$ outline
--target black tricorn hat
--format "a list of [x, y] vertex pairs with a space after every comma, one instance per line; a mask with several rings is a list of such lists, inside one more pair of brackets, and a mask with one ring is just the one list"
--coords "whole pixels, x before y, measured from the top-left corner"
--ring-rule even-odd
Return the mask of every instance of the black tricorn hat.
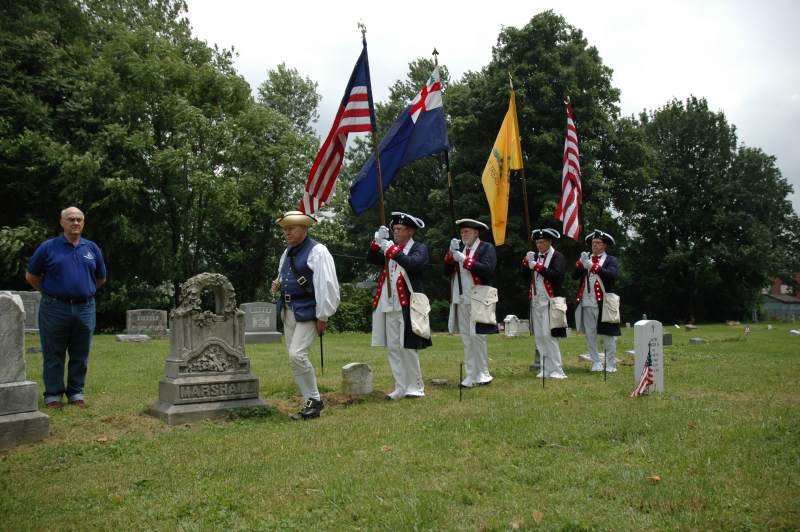
[[391, 213], [391, 227], [397, 224], [404, 225], [416, 229], [421, 229], [425, 227], [423, 220], [412, 215], [396, 211]]
[[598, 229], [595, 229], [590, 233], [586, 236], [585, 240], [587, 244], [591, 244], [592, 240], [597, 239], [601, 240], [608, 245], [614, 245], [615, 241], [613, 237], [609, 234], [605, 232]]
[[455, 221], [456, 225], [460, 228], [470, 228], [479, 230], [488, 230], [489, 228], [487, 225], [475, 219], [464, 218]]
[[538, 228], [540, 229], [535, 229], [531, 232], [531, 236], [533, 240], [545, 239], [550, 240], [556, 240], [560, 238], [560, 234], [557, 230], [550, 228]]

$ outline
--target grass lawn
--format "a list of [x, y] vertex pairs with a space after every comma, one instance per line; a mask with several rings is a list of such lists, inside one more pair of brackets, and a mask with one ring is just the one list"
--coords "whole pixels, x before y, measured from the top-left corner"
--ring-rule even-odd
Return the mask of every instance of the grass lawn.
[[[586, 350], [582, 336], [561, 340], [567, 380], [547, 382], [545, 390], [528, 368], [533, 352], [533, 338], [490, 337], [491, 370], [496, 379], [490, 386], [467, 390], [459, 403], [458, 370], [462, 355], [460, 338], [436, 334], [433, 347], [420, 354], [427, 396], [420, 400], [385, 401], [379, 393], [355, 401], [339, 395], [341, 366], [354, 360], [372, 365], [376, 390], [390, 391], [393, 383], [384, 350], [370, 348], [367, 334], [342, 334], [325, 336], [326, 373], [319, 380], [327, 405], [320, 419], [295, 423], [286, 416], [300, 406], [282, 343], [247, 346], [253, 372], [260, 380], [261, 396], [277, 410], [271, 415], [170, 427], [142, 413], [156, 398], [168, 351], [167, 339], [140, 344], [117, 343], [113, 336], [96, 336], [90, 360], [86, 411], [71, 407], [50, 414], [50, 438], [0, 453], [0, 530], [109, 529], [209, 530], [214, 529], [380, 530], [515, 529], [575, 530], [708, 529], [797, 529], [800, 525], [800, 337], [789, 336], [789, 326], [757, 324], [746, 338], [742, 326], [706, 325], [691, 333], [665, 326], [675, 344], [665, 348], [665, 394], [637, 399], [627, 398], [634, 384], [632, 365], [625, 365], [606, 382], [576, 358]], [[41, 354], [27, 354], [28, 377], [41, 385]], [[624, 329], [618, 352], [633, 348], [633, 329]], [[428, 384], [433, 377], [450, 379], [444, 388]], [[704, 345], [688, 345], [690, 335], [708, 339]], [[26, 345], [38, 345], [37, 336], [28, 335]], [[319, 373], [317, 345], [312, 357]]]

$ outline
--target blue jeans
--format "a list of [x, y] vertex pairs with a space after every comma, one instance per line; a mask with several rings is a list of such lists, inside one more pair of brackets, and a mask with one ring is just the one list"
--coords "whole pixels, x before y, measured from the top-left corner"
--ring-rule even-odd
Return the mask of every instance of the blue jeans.
[[[95, 327], [95, 302], [93, 298], [83, 304], [70, 304], [42, 294], [38, 318], [43, 361], [44, 398], [45, 403], [61, 400], [62, 394], [66, 394], [69, 401], [84, 400], [84, 386], [92, 337]], [[64, 386], [64, 368], [67, 351], [69, 355], [67, 374], [67, 387]]]

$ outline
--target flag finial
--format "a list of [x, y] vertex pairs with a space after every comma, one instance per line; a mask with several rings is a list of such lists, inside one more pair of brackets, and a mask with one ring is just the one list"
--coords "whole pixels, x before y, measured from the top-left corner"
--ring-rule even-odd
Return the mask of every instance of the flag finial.
[[434, 65], [437, 66], [438, 66], [438, 57], [439, 53], [437, 49], [434, 47], [432, 54], [434, 57]]
[[512, 77], [511, 73], [509, 70], [508, 75], [510, 88], [513, 92], [514, 89]]
[[365, 41], [365, 36], [367, 29], [365, 24], [360, 20], [357, 24], [357, 26], [361, 32], [362, 34], [362, 40]]

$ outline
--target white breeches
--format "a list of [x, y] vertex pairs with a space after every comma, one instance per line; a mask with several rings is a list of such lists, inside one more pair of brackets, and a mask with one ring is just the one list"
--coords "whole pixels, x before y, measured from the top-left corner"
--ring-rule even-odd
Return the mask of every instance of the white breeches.
[[471, 305], [457, 304], [458, 326], [464, 348], [464, 363], [466, 375], [461, 384], [468, 387], [476, 384], [492, 382], [493, 378], [489, 372], [488, 361], [488, 347], [486, 335], [474, 334], [474, 328], [475, 324], [470, 318]]
[[392, 311], [379, 314], [384, 315], [389, 364], [395, 380], [395, 396], [424, 396], [424, 388], [418, 354], [416, 350], [403, 348], [404, 324], [402, 311]]
[[606, 369], [616, 369], [616, 336], [603, 335], [597, 335], [597, 328], [599, 308], [595, 306], [585, 306], [581, 308], [583, 315], [583, 324], [587, 341], [587, 345], [591, 359], [593, 368], [596, 370], [602, 367], [602, 365], [597, 347], [597, 340], [598, 336], [602, 337], [606, 358]]
[[535, 337], [535, 342], [541, 356], [541, 371], [537, 377], [567, 378], [563, 370], [559, 343], [558, 339], [551, 335], [550, 328], [549, 305], [537, 305], [535, 299], [531, 301], [530, 314], [533, 324], [533, 330]]
[[284, 330], [284, 338], [288, 353], [290, 369], [304, 399], [311, 399], [320, 400], [314, 369], [308, 356], [311, 345], [317, 336], [316, 321], [296, 322], [294, 312], [284, 306], [283, 318]]

